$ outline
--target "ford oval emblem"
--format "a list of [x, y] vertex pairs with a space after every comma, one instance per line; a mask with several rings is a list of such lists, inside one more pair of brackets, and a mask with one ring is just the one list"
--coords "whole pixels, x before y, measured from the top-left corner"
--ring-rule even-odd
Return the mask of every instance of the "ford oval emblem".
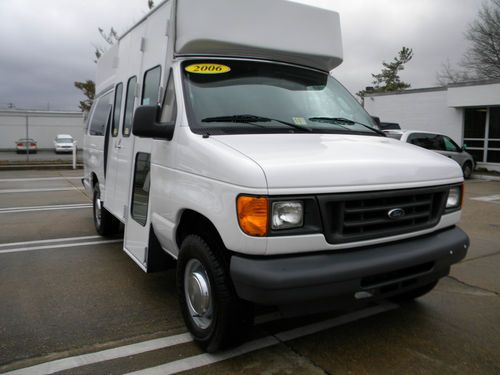
[[401, 208], [396, 208], [391, 210], [387, 212], [387, 214], [390, 219], [398, 219], [404, 216], [405, 216], [405, 211]]

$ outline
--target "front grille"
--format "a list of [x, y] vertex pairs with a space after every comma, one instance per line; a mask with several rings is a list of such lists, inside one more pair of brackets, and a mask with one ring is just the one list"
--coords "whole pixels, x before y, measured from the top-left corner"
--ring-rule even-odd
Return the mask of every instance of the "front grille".
[[[324, 223], [325, 236], [328, 242], [333, 244], [358, 241], [407, 233], [429, 228], [437, 224], [444, 210], [449, 186], [441, 187], [398, 190], [377, 192], [344, 194], [335, 194], [318, 197], [322, 216]], [[396, 209], [404, 210], [404, 216], [390, 218], [389, 212]]]

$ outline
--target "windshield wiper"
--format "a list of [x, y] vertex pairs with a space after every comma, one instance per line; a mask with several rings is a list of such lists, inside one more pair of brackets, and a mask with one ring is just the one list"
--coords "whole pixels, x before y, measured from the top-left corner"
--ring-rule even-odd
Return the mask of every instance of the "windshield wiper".
[[205, 118], [200, 121], [205, 122], [225, 122], [246, 123], [257, 126], [264, 127], [264, 126], [254, 123], [259, 122], [267, 122], [274, 121], [301, 131], [311, 132], [312, 130], [309, 128], [292, 123], [281, 120], [265, 117], [245, 114], [243, 115], [237, 115], [225, 116], [213, 117]]
[[370, 130], [374, 132], [383, 136], [386, 136], [386, 134], [378, 129], [362, 123], [345, 118], [341, 117], [312, 117], [308, 119], [311, 121], [322, 122], [337, 124], [345, 128], [345, 127], [341, 125], [353, 125], [357, 124], [369, 129]]

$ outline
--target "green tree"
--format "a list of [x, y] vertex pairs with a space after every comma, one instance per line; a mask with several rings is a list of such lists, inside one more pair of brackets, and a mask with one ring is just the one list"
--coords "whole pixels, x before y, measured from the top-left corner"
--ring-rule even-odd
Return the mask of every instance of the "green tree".
[[396, 57], [392, 61], [388, 63], [384, 61], [382, 64], [384, 66], [380, 74], [372, 74], [373, 81], [372, 82], [373, 86], [368, 90], [362, 90], [355, 94], [363, 100], [365, 96], [368, 92], [384, 92], [401, 91], [412, 86], [408, 83], [401, 81], [399, 74], [400, 71], [404, 70], [404, 65], [412, 59], [413, 55], [413, 50], [403, 46]]
[[94, 81], [90, 80], [82, 81], [82, 82], [78, 81], [74, 82], [74, 86], [83, 92], [83, 94], [87, 99], [84, 100], [79, 102], [79, 108], [83, 111], [81, 112], [86, 112], [90, 111], [95, 94], [95, 85]]

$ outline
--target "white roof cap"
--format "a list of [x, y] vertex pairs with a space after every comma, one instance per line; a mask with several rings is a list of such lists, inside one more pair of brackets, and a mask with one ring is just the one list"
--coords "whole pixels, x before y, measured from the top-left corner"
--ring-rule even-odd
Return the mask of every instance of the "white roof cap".
[[176, 38], [175, 51], [176, 55], [248, 57], [280, 61], [303, 65], [326, 71], [330, 71], [342, 62], [342, 46], [339, 15], [328, 6], [315, 6], [284, 0], [177, 0], [176, 8]]

